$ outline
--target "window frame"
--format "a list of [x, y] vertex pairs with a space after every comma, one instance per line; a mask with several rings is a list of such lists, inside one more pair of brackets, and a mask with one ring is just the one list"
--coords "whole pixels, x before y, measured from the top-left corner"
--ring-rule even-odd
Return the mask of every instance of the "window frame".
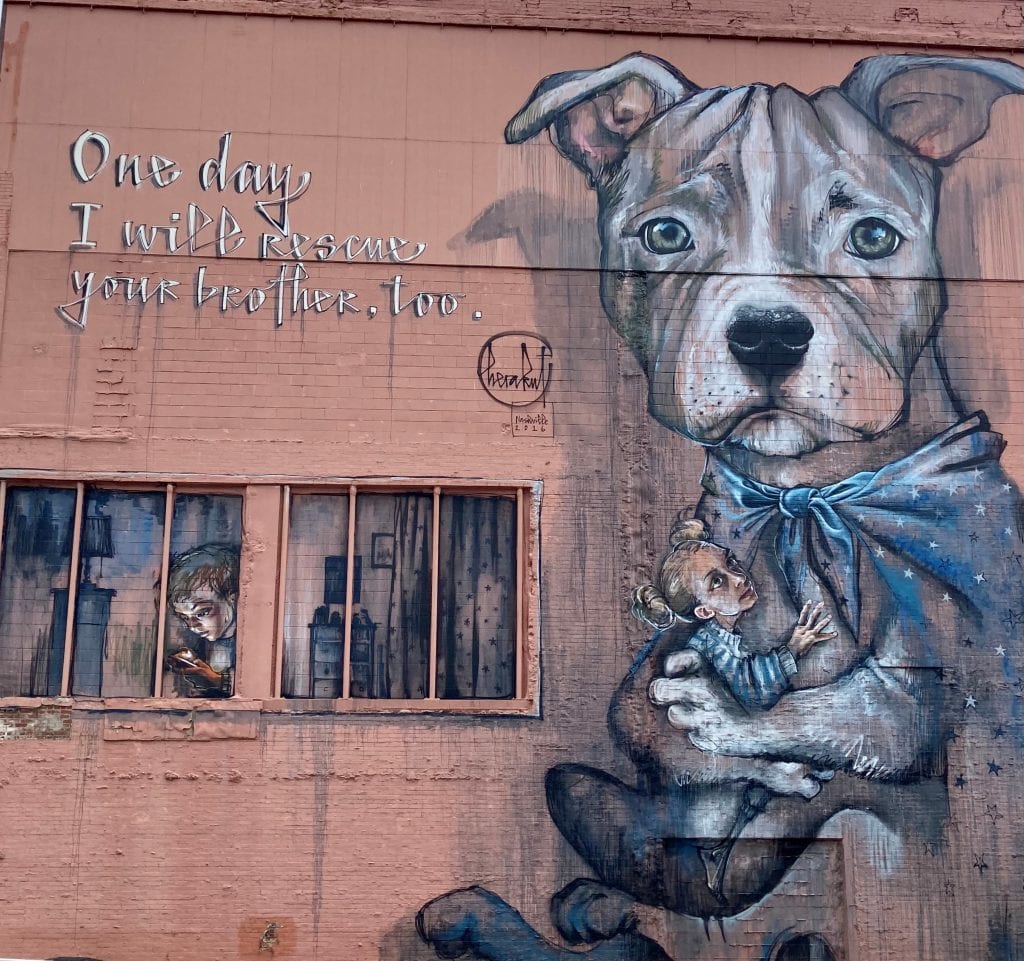
[[[153, 691], [149, 696], [119, 697], [69, 694], [74, 650], [74, 617], [67, 618], [60, 696], [0, 696], [0, 707], [30, 707], [45, 703], [68, 704], [91, 711], [133, 711], [256, 710], [271, 714], [512, 716], [540, 717], [540, 511], [543, 483], [539, 480], [501, 480], [449, 477], [298, 477], [282, 475], [208, 475], [24, 470], [0, 468], [0, 559], [7, 533], [4, 523], [8, 488], [27, 486], [73, 489], [76, 494], [70, 563], [69, 610], [75, 609], [86, 488], [162, 492], [166, 494], [160, 581], [160, 607]], [[431, 548], [431, 628], [428, 697], [419, 699], [283, 697], [282, 693], [289, 508], [294, 494], [348, 494], [349, 509], [343, 692], [351, 689], [351, 632], [356, 500], [359, 494], [433, 493]], [[242, 496], [243, 535], [240, 566], [244, 571], [251, 556], [246, 534], [247, 494], [251, 488], [276, 489], [278, 540], [275, 553], [276, 577], [272, 635], [240, 635], [238, 659], [262, 658], [269, 662], [271, 688], [260, 693], [246, 692], [244, 671], [236, 673], [236, 694], [226, 699], [171, 697], [164, 695], [162, 661], [166, 636], [166, 604], [171, 528], [175, 492], [194, 494], [233, 494]], [[507, 496], [515, 500], [516, 585], [515, 690], [512, 698], [476, 699], [444, 699], [436, 696], [440, 518], [439, 507], [441, 494]], [[246, 620], [246, 608], [253, 603], [242, 586], [237, 613], [240, 624]]]
[[[331, 711], [345, 713], [525, 713], [536, 708], [536, 691], [531, 689], [530, 612], [530, 559], [536, 555], [531, 548], [527, 510], [539, 492], [538, 483], [443, 480], [427, 482], [408, 479], [385, 481], [378, 478], [354, 479], [346, 485], [298, 483], [283, 485], [278, 567], [279, 575], [276, 605], [275, 652], [272, 709], [288, 712]], [[413, 699], [341, 697], [337, 698], [285, 697], [282, 692], [285, 637], [285, 608], [287, 589], [288, 540], [291, 497], [306, 494], [335, 494], [348, 496], [345, 611], [342, 692], [351, 690], [351, 631], [352, 627], [357, 506], [359, 494], [399, 494], [404, 493], [432, 494], [433, 506], [431, 514], [431, 613], [427, 673], [429, 689], [426, 697]], [[445, 494], [467, 496], [509, 496], [515, 503], [516, 582], [515, 587], [515, 691], [511, 698], [444, 699], [437, 696], [437, 680], [440, 564], [440, 499]]]
[[[49, 477], [4, 471], [0, 477], [0, 565], [2, 561], [7, 532], [5, 523], [7, 491], [9, 487], [27, 487], [75, 490], [75, 504], [72, 519], [72, 539], [68, 567], [68, 610], [63, 649], [60, 693], [43, 699], [52, 699], [113, 702], [164, 701], [176, 704], [209, 699], [165, 697], [163, 693], [164, 674], [163, 665], [167, 624], [167, 595], [170, 566], [170, 546], [176, 493], [201, 494], [228, 494], [241, 497], [244, 516], [244, 485], [228, 485], [199, 482], [127, 480], [111, 477], [70, 480], [59, 476]], [[160, 560], [160, 586], [152, 686], [150, 694], [133, 697], [97, 697], [71, 693], [72, 669], [75, 651], [76, 608], [81, 568], [81, 539], [87, 489], [98, 491], [129, 491], [141, 493], [164, 494], [165, 499]], [[25, 699], [26, 695], [0, 697], [0, 704], [12, 700]]]

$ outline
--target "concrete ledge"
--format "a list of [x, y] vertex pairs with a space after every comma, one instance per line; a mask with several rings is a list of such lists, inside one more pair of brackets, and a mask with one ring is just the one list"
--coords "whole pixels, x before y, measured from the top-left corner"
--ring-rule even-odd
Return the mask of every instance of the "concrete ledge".
[[178, 740], [201, 741], [228, 740], [253, 740], [259, 735], [259, 710], [234, 709], [230, 710], [194, 709], [190, 710], [138, 711], [117, 711], [104, 713], [102, 736], [106, 741], [155, 741]]
[[176, 11], [469, 26], [609, 32], [673, 36], [695, 36], [850, 42], [940, 48], [959, 47], [1012, 51], [1024, 48], [1024, 4], [994, 0], [867, 0], [857, 5], [840, 0], [804, 0], [782, 3], [772, 0], [692, 0], [670, 3], [647, 0], [613, 4], [592, 0], [527, 5], [520, 0], [436, 0], [428, 4], [418, 0], [252, 0], [33, 0], [34, 4]]

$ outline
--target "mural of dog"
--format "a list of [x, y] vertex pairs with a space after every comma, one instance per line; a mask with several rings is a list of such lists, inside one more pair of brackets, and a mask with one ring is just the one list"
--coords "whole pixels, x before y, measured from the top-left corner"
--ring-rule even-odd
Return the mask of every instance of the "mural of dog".
[[[553, 917], [570, 942], [601, 941], [593, 958], [661, 958], [662, 949], [633, 931], [632, 900], [704, 918], [735, 915], [767, 895], [829, 818], [846, 809], [868, 809], [899, 833], [936, 831], [945, 811], [945, 743], [980, 712], [1012, 725], [1017, 637], [1014, 621], [997, 618], [1003, 596], [1020, 596], [1024, 570], [1010, 562], [1022, 544], [1019, 492], [999, 466], [1003, 439], [956, 397], [935, 338], [947, 301], [934, 235], [942, 168], [985, 135], [995, 100], [1024, 90], [1024, 70], [1001, 60], [885, 55], [860, 62], [842, 84], [807, 96], [785, 85], [701, 89], [657, 57], [635, 54], [601, 69], [558, 74], [543, 80], [505, 131], [509, 143], [522, 143], [548, 128], [556, 148], [583, 172], [598, 195], [604, 308], [648, 375], [650, 412], [660, 423], [700, 444], [708, 454], [699, 511], [716, 543], [727, 545], [751, 573], [763, 598], [743, 630], [764, 641], [784, 635], [805, 601], [824, 601], [835, 613], [841, 636], [803, 659], [791, 690], [768, 711], [748, 712], [725, 693], [699, 658], [667, 660], [686, 643], [685, 629], [657, 635], [641, 654], [614, 698], [609, 717], [617, 743], [639, 768], [636, 787], [579, 764], [558, 766], [547, 774], [548, 805], [558, 828], [601, 878], [575, 882], [553, 899]], [[562, 957], [501, 900], [481, 888], [447, 894], [426, 906], [417, 919], [422, 936], [442, 952], [497, 959]], [[787, 762], [820, 774], [821, 788], [812, 799], [775, 797], [752, 810], [741, 784], [719, 785], [712, 805], [689, 784], [696, 748], [705, 755]], [[994, 676], [960, 643], [967, 632], [1002, 659]], [[736, 824], [755, 826], [720, 861], [712, 854]], [[721, 884], [708, 884], [710, 862]]]

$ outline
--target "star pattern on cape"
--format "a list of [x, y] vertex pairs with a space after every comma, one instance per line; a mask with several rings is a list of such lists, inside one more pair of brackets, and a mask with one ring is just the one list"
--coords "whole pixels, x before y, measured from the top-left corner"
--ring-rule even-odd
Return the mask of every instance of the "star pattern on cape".
[[1000, 777], [1013, 753], [1024, 749], [1024, 650], [1024, 539], [1021, 532], [1022, 503], [1020, 494], [999, 463], [1004, 444], [1001, 436], [990, 430], [983, 414], [976, 414], [942, 432], [910, 454], [873, 472], [863, 472], [825, 487], [773, 488], [741, 474], [712, 451], [708, 462], [716, 477], [712, 492], [706, 488], [699, 512], [707, 519], [716, 510], [721, 518], [711, 525], [712, 539], [729, 546], [748, 568], [761, 551], [781, 574], [794, 612], [808, 599], [825, 597], [861, 644], [872, 645], [871, 624], [860, 624], [862, 588], [881, 592], [882, 603], [904, 643], [902, 654], [916, 665], [941, 670], [950, 709], [946, 717], [950, 742], [963, 732], [966, 768], [950, 784], [967, 792], [985, 776]]

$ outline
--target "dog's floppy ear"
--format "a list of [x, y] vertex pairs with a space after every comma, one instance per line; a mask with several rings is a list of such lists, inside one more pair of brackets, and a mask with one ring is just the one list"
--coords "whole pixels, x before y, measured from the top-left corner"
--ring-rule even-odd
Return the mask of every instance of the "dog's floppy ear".
[[1010, 93], [1024, 93], [1024, 69], [1008, 61], [995, 59], [894, 55], [875, 57], [860, 61], [842, 84], [842, 93], [891, 136], [922, 155], [940, 164], [950, 163], [964, 150], [982, 138], [988, 130], [991, 106], [999, 98]]
[[507, 125], [504, 137], [509, 144], [524, 142], [550, 125], [552, 139], [560, 152], [588, 174], [592, 186], [600, 183], [625, 155], [629, 141], [643, 125], [672, 106], [700, 90], [664, 60], [650, 55], [635, 53], [601, 69], [558, 73], [545, 78], [535, 89], [524, 106]]

